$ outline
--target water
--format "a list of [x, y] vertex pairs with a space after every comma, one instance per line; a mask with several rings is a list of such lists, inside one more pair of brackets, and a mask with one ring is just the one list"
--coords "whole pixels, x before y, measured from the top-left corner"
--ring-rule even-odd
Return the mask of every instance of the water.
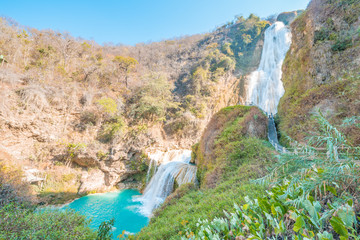
[[129, 234], [133, 234], [139, 232], [142, 228], [148, 224], [149, 219], [145, 216], [139, 213], [137, 209], [141, 203], [132, 201], [134, 197], [140, 195], [139, 191], [135, 190], [124, 190], [120, 191], [101, 194], [95, 194], [82, 197], [65, 206], [79, 212], [89, 218], [92, 218], [91, 228], [97, 229], [103, 221], [111, 220], [114, 216], [115, 220], [113, 235], [113, 239], [117, 239], [116, 237], [121, 234], [124, 229]]
[[171, 194], [173, 190], [175, 180], [179, 186], [186, 183], [194, 182], [196, 177], [196, 166], [190, 165], [189, 163], [191, 159], [191, 150], [170, 150], [172, 151], [164, 152], [158, 151], [153, 154], [149, 154], [150, 158], [157, 163], [161, 162], [161, 165], [160, 165], [148, 184], [143, 195], [135, 200], [143, 204], [139, 207], [139, 212], [146, 216], [150, 217], [154, 209], [158, 207], [162, 203], [163, 203], [167, 196]]
[[263, 48], [259, 68], [250, 75], [249, 83], [247, 89], [247, 101], [258, 106], [269, 114], [275, 114], [277, 111], [277, 107], [280, 99], [283, 95], [285, 91], [281, 80], [282, 74], [281, 67], [291, 43], [291, 31], [281, 22], [276, 22], [265, 31], [264, 47]]

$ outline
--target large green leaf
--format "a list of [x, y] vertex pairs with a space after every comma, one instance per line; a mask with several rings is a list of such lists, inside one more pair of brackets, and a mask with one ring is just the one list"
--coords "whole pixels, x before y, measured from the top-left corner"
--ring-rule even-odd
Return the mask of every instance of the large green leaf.
[[337, 216], [339, 217], [346, 227], [351, 228], [352, 228], [355, 221], [356, 220], [354, 211], [352, 209], [350, 206], [344, 206], [337, 212]]
[[348, 232], [342, 221], [339, 217], [335, 217], [335, 216], [330, 219], [330, 223], [336, 233], [337, 233], [341, 236], [346, 237], [348, 237]]
[[297, 218], [293, 228], [294, 231], [297, 232], [305, 226], [305, 222], [303, 217], [301, 216], [297, 217]]

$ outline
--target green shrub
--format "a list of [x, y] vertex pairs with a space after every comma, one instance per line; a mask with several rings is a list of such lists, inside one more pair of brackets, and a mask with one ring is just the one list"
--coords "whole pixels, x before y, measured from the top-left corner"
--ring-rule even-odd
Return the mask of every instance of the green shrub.
[[[95, 239], [97, 233], [89, 228], [89, 220], [73, 211], [35, 210], [37, 206], [32, 204], [30, 194], [30, 185], [22, 180], [22, 173], [18, 170], [16, 166], [8, 165], [0, 161], [0, 239], [14, 240], [23, 239], [50, 239], [54, 240], [71, 239]], [[73, 175], [65, 175], [65, 181], [74, 177]]]
[[86, 148], [86, 144], [84, 143], [68, 143], [66, 146], [68, 158], [72, 159], [77, 155], [83, 150]]
[[331, 46], [331, 50], [336, 51], [343, 51], [353, 46], [352, 39], [352, 37], [350, 36], [344, 36], [346, 37], [341, 37]]
[[111, 98], [107, 97], [106, 97], [97, 101], [98, 104], [103, 108], [105, 112], [111, 115], [114, 115], [117, 111], [117, 105], [115, 100]]
[[50, 239], [54, 240], [71, 239], [95, 239], [97, 233], [89, 228], [89, 221], [83, 216], [71, 211], [57, 211], [53, 210], [35, 211], [33, 209], [25, 208], [13, 204], [9, 204], [0, 209], [0, 239]]
[[330, 31], [327, 28], [323, 27], [319, 30], [314, 32], [314, 44], [316, 44], [318, 42], [325, 41], [323, 40], [328, 40], [330, 35]]
[[97, 235], [96, 240], [111, 240], [113, 235], [111, 232], [112, 230], [113, 225], [114, 225], [115, 220], [114, 218], [110, 220], [102, 222], [99, 228]]
[[113, 140], [117, 135], [121, 133], [122, 130], [126, 127], [126, 123], [125, 122], [121, 116], [117, 116], [112, 118], [102, 126], [102, 127], [98, 134], [98, 139], [103, 142], [109, 142]]
[[157, 121], [164, 121], [167, 111], [172, 108], [177, 108], [178, 104], [172, 101], [171, 92], [172, 88], [170, 84], [167, 80], [165, 76], [161, 74], [149, 74], [144, 77], [146, 81], [145, 85], [139, 88], [133, 98], [132, 103], [130, 109], [130, 116], [138, 121], [154, 122]]

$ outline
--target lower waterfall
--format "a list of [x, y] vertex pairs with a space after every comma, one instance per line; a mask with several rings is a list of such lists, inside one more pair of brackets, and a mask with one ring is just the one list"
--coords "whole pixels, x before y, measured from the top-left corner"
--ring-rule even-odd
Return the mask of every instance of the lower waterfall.
[[262, 52], [261, 60], [258, 69], [251, 74], [247, 90], [247, 102], [252, 105], [256, 105], [269, 114], [275, 114], [277, 111], [277, 106], [281, 97], [282, 97], [285, 91], [281, 80], [282, 74], [282, 64], [284, 60], [291, 43], [291, 31], [281, 22], [276, 22], [265, 31], [264, 46]]
[[[153, 154], [149, 154], [151, 161], [149, 168], [153, 165], [155, 167], [154, 174], [146, 187], [143, 195], [135, 199], [135, 201], [140, 201], [142, 205], [139, 210], [144, 216], [151, 216], [153, 210], [163, 203], [167, 196], [172, 193], [175, 180], [179, 186], [186, 183], [194, 182], [196, 178], [196, 173], [197, 169], [196, 166], [189, 164], [191, 159], [191, 150], [170, 150], [172, 151], [164, 152], [158, 151]], [[150, 174], [152, 170], [150, 168], [147, 174]], [[161, 163], [161, 165], [156, 169], [157, 164]]]

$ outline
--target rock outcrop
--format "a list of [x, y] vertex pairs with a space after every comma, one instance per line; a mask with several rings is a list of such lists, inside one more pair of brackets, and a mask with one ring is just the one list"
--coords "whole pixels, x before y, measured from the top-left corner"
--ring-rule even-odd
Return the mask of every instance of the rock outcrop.
[[[78, 188], [78, 193], [82, 194], [83, 193], [101, 191], [107, 190], [107, 189], [103, 187], [106, 186], [105, 181], [105, 176], [104, 172], [98, 169], [94, 169], [89, 171], [84, 171], [81, 177], [79, 189]], [[109, 185], [108, 189], [111, 188]]]
[[315, 125], [310, 116], [320, 110], [331, 122], [345, 132], [354, 144], [360, 144], [359, 130], [350, 126], [346, 127], [342, 126], [342, 122], [345, 118], [358, 115], [360, 110], [359, 99], [360, 94], [359, 81], [360, 45], [360, 37], [358, 33], [360, 25], [360, 1], [352, 1], [338, 0], [334, 1], [320, 0], [312, 0], [305, 11], [291, 24], [292, 34], [292, 43], [283, 65], [283, 73], [282, 80], [284, 84], [285, 94], [282, 98], [278, 107], [280, 119], [280, 130], [301, 142], [307, 134], [313, 134]]

